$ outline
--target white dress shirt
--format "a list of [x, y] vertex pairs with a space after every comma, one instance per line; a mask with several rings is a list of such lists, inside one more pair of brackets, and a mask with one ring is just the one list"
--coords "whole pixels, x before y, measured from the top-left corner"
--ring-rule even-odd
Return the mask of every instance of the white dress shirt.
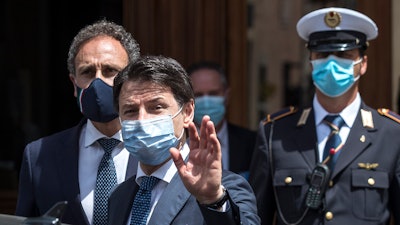
[[[90, 224], [92, 224], [93, 211], [94, 193], [98, 168], [99, 164], [105, 152], [97, 140], [106, 136], [96, 129], [89, 119], [83, 127], [80, 135], [79, 144], [79, 162], [78, 167], [79, 179], [80, 195], [81, 203]], [[121, 141], [114, 149], [112, 152], [113, 159], [116, 170], [118, 184], [125, 180], [126, 170], [128, 164], [129, 152], [124, 147], [122, 140], [121, 130], [111, 137]]]

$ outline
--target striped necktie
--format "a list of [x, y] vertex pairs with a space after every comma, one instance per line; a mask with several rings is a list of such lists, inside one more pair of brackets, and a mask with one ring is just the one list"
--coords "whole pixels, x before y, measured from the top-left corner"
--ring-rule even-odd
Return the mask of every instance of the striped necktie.
[[328, 137], [324, 150], [323, 158], [325, 162], [327, 160], [327, 164], [331, 171], [333, 171], [337, 159], [340, 153], [340, 149], [342, 148], [343, 144], [341, 139], [339, 135], [339, 131], [342, 126], [344, 125], [344, 121], [340, 115], [327, 115], [324, 119], [323, 121], [328, 125], [331, 130], [331, 132]]

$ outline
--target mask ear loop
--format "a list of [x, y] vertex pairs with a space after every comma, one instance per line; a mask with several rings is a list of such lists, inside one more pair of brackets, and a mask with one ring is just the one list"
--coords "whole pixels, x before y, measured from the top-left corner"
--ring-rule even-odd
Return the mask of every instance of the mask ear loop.
[[358, 64], [362, 62], [363, 60], [363, 58], [361, 58], [358, 60], [353, 62], [353, 67]]
[[[172, 119], [176, 117], [180, 112], [181, 114], [181, 112], [183, 108], [183, 106], [181, 106], [181, 107], [178, 111], [178, 112], [174, 114], [171, 118]], [[182, 137], [184, 132], [184, 129], [183, 129], [181, 134], [178, 139], [179, 141]]]
[[183, 138], [184, 130], [186, 129], [183, 128], [181, 133], [179, 137], [176, 139], [181, 140], [182, 136]]
[[[362, 62], [363, 60], [362, 56], [359, 60], [353, 62], [353, 68], [354, 70], [354, 66]], [[358, 72], [358, 75], [354, 78], [354, 82], [358, 81], [361, 76]]]
[[[172, 117], [171, 115], [171, 119], [175, 118], [182, 110], [183, 108], [183, 106], [181, 106], [177, 113], [175, 113]], [[180, 141], [183, 136], [185, 129], [183, 128], [181, 133], [179, 137], [176, 139]]]
[[[183, 107], [182, 105], [181, 107], [178, 111], [178, 112], [174, 114], [171, 118], [172, 119], [173, 119], [182, 111]], [[184, 133], [184, 129], [183, 129], [178, 139], [179, 141], [181, 139]]]
[[183, 107], [182, 105], [181, 107], [178, 111], [178, 112], [171, 116], [172, 119], [176, 117], [181, 111], [182, 111]]

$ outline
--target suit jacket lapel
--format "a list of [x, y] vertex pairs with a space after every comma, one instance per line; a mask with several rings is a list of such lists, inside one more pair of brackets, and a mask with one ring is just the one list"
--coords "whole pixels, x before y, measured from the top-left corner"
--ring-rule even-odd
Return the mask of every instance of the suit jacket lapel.
[[118, 186], [119, 190], [112, 195], [114, 205], [110, 205], [108, 206], [112, 208], [108, 212], [113, 211], [110, 215], [112, 218], [112, 224], [118, 225], [122, 225], [127, 224], [132, 209], [133, 203], [135, 196], [139, 189], [139, 185], [137, 184], [135, 180], [136, 176], [134, 176], [127, 180], [123, 183]]
[[185, 204], [191, 195], [186, 189], [180, 178], [178, 173], [176, 173], [169, 184], [167, 186], [159, 200], [153, 212], [148, 224], [151, 225], [167, 224], [171, 224], [173, 220]]
[[[57, 155], [57, 162], [55, 162], [59, 165], [57, 168], [57, 174], [59, 175], [64, 195], [69, 199], [74, 199], [80, 191], [79, 188], [78, 167], [79, 147], [79, 132], [74, 133], [68, 139], [64, 139], [64, 142], [60, 145], [65, 147], [62, 149], [53, 149], [58, 152]], [[71, 189], [71, 184], [73, 185]], [[64, 171], [68, 171], [67, 173]]]
[[[65, 148], [61, 149], [53, 149], [57, 152], [56, 157], [58, 167], [57, 168], [57, 173], [60, 180], [61, 185], [61, 189], [65, 197], [68, 201], [68, 210], [72, 210], [71, 213], [80, 221], [79, 224], [89, 224], [89, 223], [82, 207], [80, 200], [80, 196], [78, 168], [79, 146], [79, 141], [80, 131], [82, 127], [86, 122], [86, 119], [82, 119], [77, 126], [73, 128], [70, 134], [69, 138], [63, 139], [63, 143], [59, 144]], [[71, 188], [71, 184], [73, 185]]]
[[129, 156], [127, 168], [126, 173], [125, 180], [127, 180], [131, 177], [135, 175], [136, 175], [138, 166], [138, 160], [131, 154], [129, 154]]

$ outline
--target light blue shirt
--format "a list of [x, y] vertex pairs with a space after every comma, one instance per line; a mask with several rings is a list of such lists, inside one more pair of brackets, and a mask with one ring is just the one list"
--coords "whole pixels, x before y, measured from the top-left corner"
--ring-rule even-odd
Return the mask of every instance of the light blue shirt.
[[[315, 124], [316, 128], [318, 145], [319, 157], [320, 162], [322, 161], [323, 154], [325, 143], [326, 145], [327, 138], [331, 131], [329, 127], [323, 120], [325, 116], [329, 114], [321, 105], [317, 99], [315, 95], [313, 99], [313, 104], [315, 116]], [[359, 92], [354, 101], [340, 112], [339, 114], [343, 119], [345, 123], [341, 129], [340, 128], [339, 134], [343, 143], [345, 143], [349, 134], [350, 130], [353, 125], [359, 111], [361, 104], [361, 98]]]

